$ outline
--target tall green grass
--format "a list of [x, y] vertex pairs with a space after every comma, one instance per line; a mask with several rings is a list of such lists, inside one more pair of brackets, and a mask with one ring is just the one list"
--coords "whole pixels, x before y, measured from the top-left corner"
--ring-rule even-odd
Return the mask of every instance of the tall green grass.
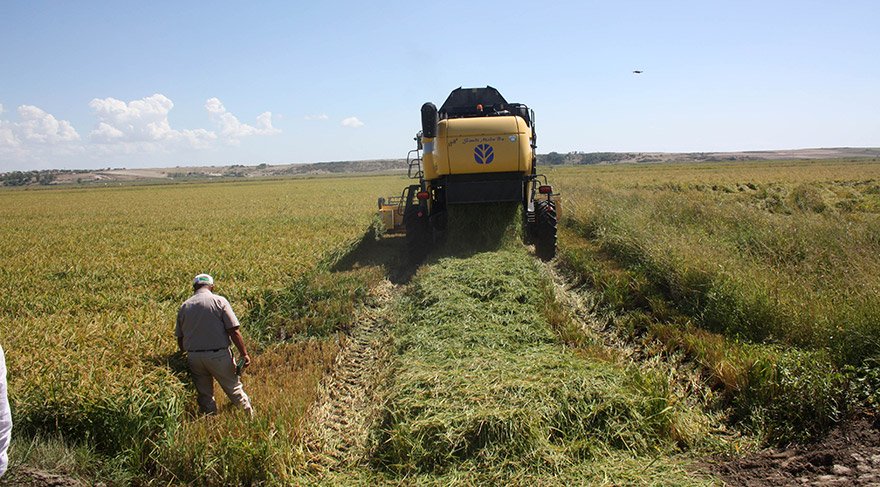
[[615, 175], [606, 169], [590, 183], [585, 182], [591, 171], [584, 171], [580, 178], [564, 178], [573, 197], [562, 237], [560, 260], [571, 272], [599, 291], [605, 308], [613, 311], [617, 331], [640, 340], [658, 340], [671, 352], [683, 351], [703, 367], [712, 386], [720, 391], [717, 404], [729, 412], [732, 421], [775, 443], [817, 438], [861, 404], [870, 404], [874, 394], [856, 391], [853, 385], [870, 383], [880, 344], [880, 308], [877, 247], [876, 179], [865, 179], [866, 175], [880, 176], [877, 164], [832, 163], [789, 163], [781, 168], [767, 166], [657, 166], [621, 168]]
[[[647, 167], [642, 175], [631, 174], [630, 187], [614, 187], [598, 184], [570, 184], [573, 227], [583, 236], [597, 242], [602, 251], [626, 267], [637, 271], [660, 289], [681, 310], [706, 329], [757, 342], [771, 342], [829, 351], [838, 364], [859, 364], [877, 354], [880, 347], [880, 280], [876, 271], [880, 266], [877, 235], [878, 215], [871, 212], [842, 210], [836, 191], [846, 194], [855, 190], [865, 200], [875, 198], [870, 185], [844, 181], [811, 182], [787, 185], [768, 180], [750, 184], [757, 189], [732, 192], [714, 191], [707, 185], [666, 183], [641, 185], [657, 174]], [[812, 167], [805, 165], [791, 170], [809, 172]]]

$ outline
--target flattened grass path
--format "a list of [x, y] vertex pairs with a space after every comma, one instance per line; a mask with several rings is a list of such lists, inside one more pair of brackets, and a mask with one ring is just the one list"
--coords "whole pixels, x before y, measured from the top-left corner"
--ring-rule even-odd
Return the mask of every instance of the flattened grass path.
[[334, 470], [359, 463], [363, 460], [369, 431], [372, 421], [377, 415], [379, 405], [375, 399], [376, 388], [388, 357], [389, 348], [388, 321], [387, 314], [394, 295], [395, 284], [383, 279], [371, 292], [374, 301], [360, 308], [356, 313], [350, 332], [345, 338], [337, 355], [332, 371], [324, 377], [319, 387], [318, 398], [306, 415], [304, 422], [310, 429], [306, 432], [306, 448], [311, 452], [306, 461], [309, 473], [320, 474], [327, 470]]
[[[327, 480], [340, 483], [413, 481], [418, 484], [478, 483], [485, 484], [565, 484], [570, 482], [627, 483], [633, 475], [659, 485], [705, 485], [709, 480], [689, 477], [680, 463], [670, 458], [676, 444], [690, 440], [680, 435], [684, 415], [663, 377], [585, 357], [562, 345], [540, 310], [547, 296], [542, 290], [542, 279], [546, 279], [539, 264], [518, 245], [494, 251], [439, 259], [421, 269], [401, 299], [393, 328], [394, 356], [384, 403], [384, 414], [372, 436], [372, 475], [363, 469], [348, 472], [351, 477], [334, 476]], [[651, 455], [663, 452], [659, 460]]]

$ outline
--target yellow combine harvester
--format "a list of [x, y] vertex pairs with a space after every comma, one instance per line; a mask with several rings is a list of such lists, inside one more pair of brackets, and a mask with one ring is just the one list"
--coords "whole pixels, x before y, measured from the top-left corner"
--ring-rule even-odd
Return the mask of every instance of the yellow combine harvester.
[[405, 231], [410, 257], [418, 258], [444, 237], [449, 205], [512, 202], [521, 202], [523, 209], [523, 232], [525, 243], [534, 243], [537, 256], [545, 260], [552, 259], [556, 254], [558, 196], [536, 170], [536, 136], [533, 111], [523, 104], [507, 102], [494, 87], [458, 89], [451, 93], [439, 110], [433, 103], [426, 103], [421, 107], [422, 129], [416, 136], [417, 148], [411, 151], [407, 158], [410, 177], [420, 181], [405, 189], [400, 197], [379, 200], [379, 210], [388, 231]]

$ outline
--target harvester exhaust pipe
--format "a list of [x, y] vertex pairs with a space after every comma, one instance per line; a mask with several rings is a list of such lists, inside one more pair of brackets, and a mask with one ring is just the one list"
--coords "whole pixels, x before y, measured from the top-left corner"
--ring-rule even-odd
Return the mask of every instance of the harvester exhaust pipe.
[[439, 120], [437, 107], [431, 102], [426, 102], [421, 108], [422, 127], [423, 137], [428, 138], [432, 138], [436, 137], [438, 124]]

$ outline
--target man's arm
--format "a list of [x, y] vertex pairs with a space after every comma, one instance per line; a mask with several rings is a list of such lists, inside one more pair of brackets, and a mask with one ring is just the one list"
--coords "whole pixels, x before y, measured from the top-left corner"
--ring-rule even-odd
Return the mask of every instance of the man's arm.
[[181, 353], [182, 352], [184, 351], [183, 344], [183, 338], [182, 336], [178, 336], [177, 339], [178, 349]]
[[251, 361], [250, 357], [247, 353], [243, 338], [238, 327], [226, 330], [231, 340], [238, 350], [241, 356], [244, 360], [244, 366], [246, 367], [250, 365]]

